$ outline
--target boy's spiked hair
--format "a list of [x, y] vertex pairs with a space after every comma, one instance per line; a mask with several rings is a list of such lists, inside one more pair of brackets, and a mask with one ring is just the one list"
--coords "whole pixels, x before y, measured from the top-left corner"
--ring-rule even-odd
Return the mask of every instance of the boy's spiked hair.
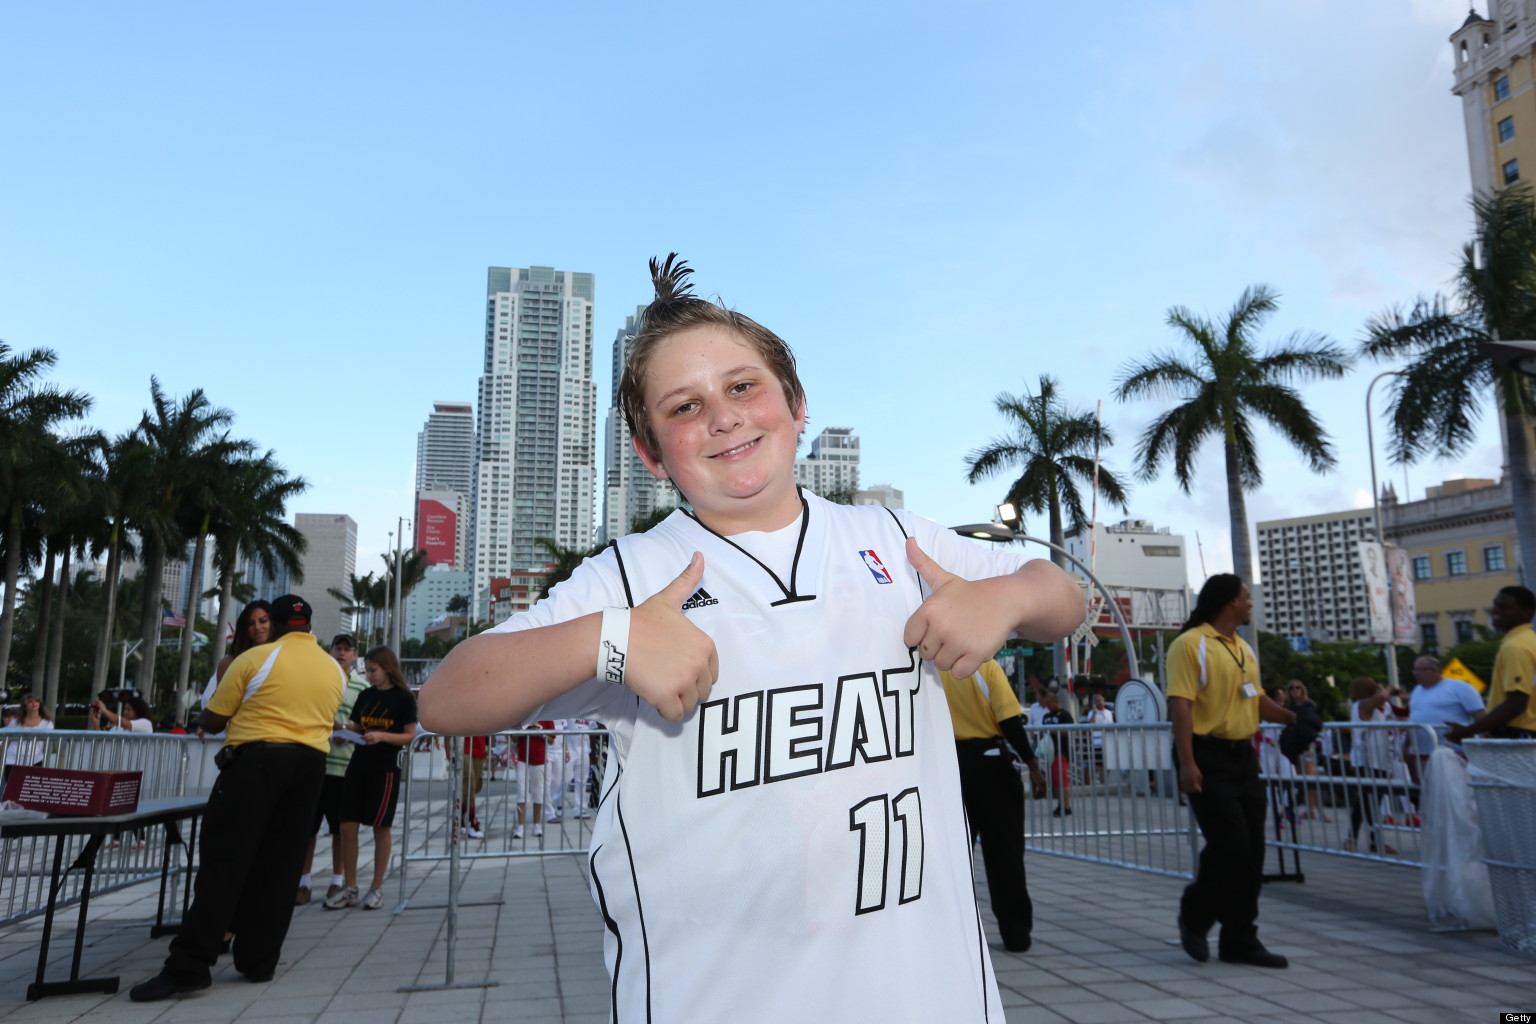
[[673, 251], [662, 261], [654, 257], [648, 261], [654, 289], [654, 300], [645, 308], [629, 344], [619, 391], [620, 406], [630, 430], [652, 457], [659, 459], [656, 437], [645, 408], [644, 378], [649, 362], [659, 344], [673, 334], [700, 326], [718, 326], [732, 331], [763, 356], [781, 386], [791, 411], [798, 409], [805, 393], [797, 373], [794, 356], [787, 344], [774, 333], [748, 317], [696, 296], [692, 290], [692, 268]]

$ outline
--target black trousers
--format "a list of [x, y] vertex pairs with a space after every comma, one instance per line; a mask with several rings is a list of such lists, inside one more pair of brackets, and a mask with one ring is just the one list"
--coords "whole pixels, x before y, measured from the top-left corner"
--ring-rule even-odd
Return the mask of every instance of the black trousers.
[[1195, 761], [1203, 776], [1202, 792], [1188, 794], [1189, 803], [1205, 840], [1195, 880], [1183, 892], [1179, 918], [1181, 925], [1205, 933], [1216, 923], [1221, 923], [1220, 949], [1234, 953], [1259, 946], [1256, 923], [1265, 856], [1264, 847], [1266, 796], [1259, 774], [1257, 755], [1251, 742], [1212, 739], [1195, 735], [1193, 746]]
[[294, 896], [303, 867], [324, 776], [325, 754], [302, 744], [241, 744], [233, 761], [222, 770], [211, 792], [202, 827], [199, 865], [193, 901], [184, 918], [162, 972], [168, 977], [193, 982], [209, 980], [227, 931], [236, 933], [232, 949], [236, 969], [243, 973], [268, 974], [276, 968], [295, 905]]
[[[957, 740], [963, 802], [972, 832], [980, 841], [993, 912], [1005, 945], [1020, 945], [1030, 940], [1033, 919], [1032, 903], [1027, 887], [1024, 860], [1024, 787], [1010, 756], [991, 740]], [[985, 750], [997, 751], [989, 756]]]

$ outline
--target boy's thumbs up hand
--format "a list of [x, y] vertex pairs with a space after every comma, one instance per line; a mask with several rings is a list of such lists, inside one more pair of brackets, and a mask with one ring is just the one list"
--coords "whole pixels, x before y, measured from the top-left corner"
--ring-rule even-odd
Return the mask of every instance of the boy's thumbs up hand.
[[704, 558], [696, 551], [684, 571], [664, 588], [632, 610], [625, 667], [625, 685], [652, 706], [668, 721], [679, 722], [708, 694], [719, 673], [718, 658], [714, 641], [682, 614], [681, 607], [698, 587], [704, 574]]
[[948, 571], [923, 552], [915, 538], [907, 538], [907, 558], [931, 592], [907, 622], [902, 639], [910, 647], [916, 647], [924, 660], [931, 660], [940, 669], [962, 678], [971, 674], [994, 655], [1016, 627], [1018, 613], [1014, 582], [1005, 576], [971, 582]]

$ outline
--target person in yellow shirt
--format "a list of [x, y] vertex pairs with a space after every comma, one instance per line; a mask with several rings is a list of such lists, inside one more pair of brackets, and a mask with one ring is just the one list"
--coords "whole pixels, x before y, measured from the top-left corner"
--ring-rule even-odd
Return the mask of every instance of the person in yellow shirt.
[[1032, 903], [1027, 888], [1024, 860], [1024, 794], [1013, 752], [1023, 759], [1029, 770], [1034, 798], [1044, 798], [1046, 784], [1024, 728], [1024, 714], [998, 662], [989, 659], [974, 675], [957, 680], [948, 671], [940, 673], [956, 739], [963, 802], [972, 834], [980, 840], [992, 907], [1006, 950], [1025, 953], [1032, 945]]
[[129, 990], [133, 1002], [149, 1002], [208, 987], [226, 934], [233, 931], [233, 965], [253, 983], [272, 980], [295, 906], [294, 898], [321, 790], [334, 718], [343, 696], [342, 670], [311, 634], [312, 608], [301, 597], [288, 594], [271, 602], [274, 641], [249, 648], [232, 662], [201, 715], [200, 726], [209, 733], [228, 732], [216, 762], [220, 770], [204, 814], [193, 902], [185, 914], [160, 973]]
[[1236, 632], [1250, 621], [1253, 602], [1249, 589], [1236, 574], [1217, 574], [1202, 586], [1193, 614], [1167, 652], [1167, 692], [1181, 791], [1185, 793], [1205, 840], [1195, 879], [1184, 891], [1178, 921], [1181, 944], [1192, 960], [1209, 960], [1208, 930], [1220, 921], [1219, 958], [1224, 961], [1273, 968], [1288, 967], [1287, 958], [1267, 951], [1257, 937], [1258, 898], [1263, 876], [1266, 799], [1253, 740], [1260, 721], [1294, 723], [1296, 714], [1279, 706], [1261, 691], [1257, 655]]
[[1532, 700], [1532, 681], [1536, 674], [1536, 634], [1531, 623], [1536, 614], [1536, 594], [1524, 586], [1508, 586], [1498, 592], [1489, 611], [1490, 623], [1505, 634], [1497, 653], [1487, 699], [1487, 712], [1468, 725], [1454, 725], [1447, 730], [1446, 739], [1453, 742], [1484, 733], [1499, 738], [1536, 739], [1536, 706]]

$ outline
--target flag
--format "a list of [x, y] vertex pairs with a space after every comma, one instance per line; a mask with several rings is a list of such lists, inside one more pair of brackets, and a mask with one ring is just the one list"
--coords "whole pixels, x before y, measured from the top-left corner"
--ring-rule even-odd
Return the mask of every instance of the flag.
[[1459, 659], [1453, 658], [1442, 668], [1442, 677], [1461, 680], [1469, 683], [1480, 693], [1486, 692], [1486, 684]]
[[186, 626], [186, 619], [181, 615], [169, 610], [164, 610], [162, 620], [162, 625], [170, 627], [183, 628]]

